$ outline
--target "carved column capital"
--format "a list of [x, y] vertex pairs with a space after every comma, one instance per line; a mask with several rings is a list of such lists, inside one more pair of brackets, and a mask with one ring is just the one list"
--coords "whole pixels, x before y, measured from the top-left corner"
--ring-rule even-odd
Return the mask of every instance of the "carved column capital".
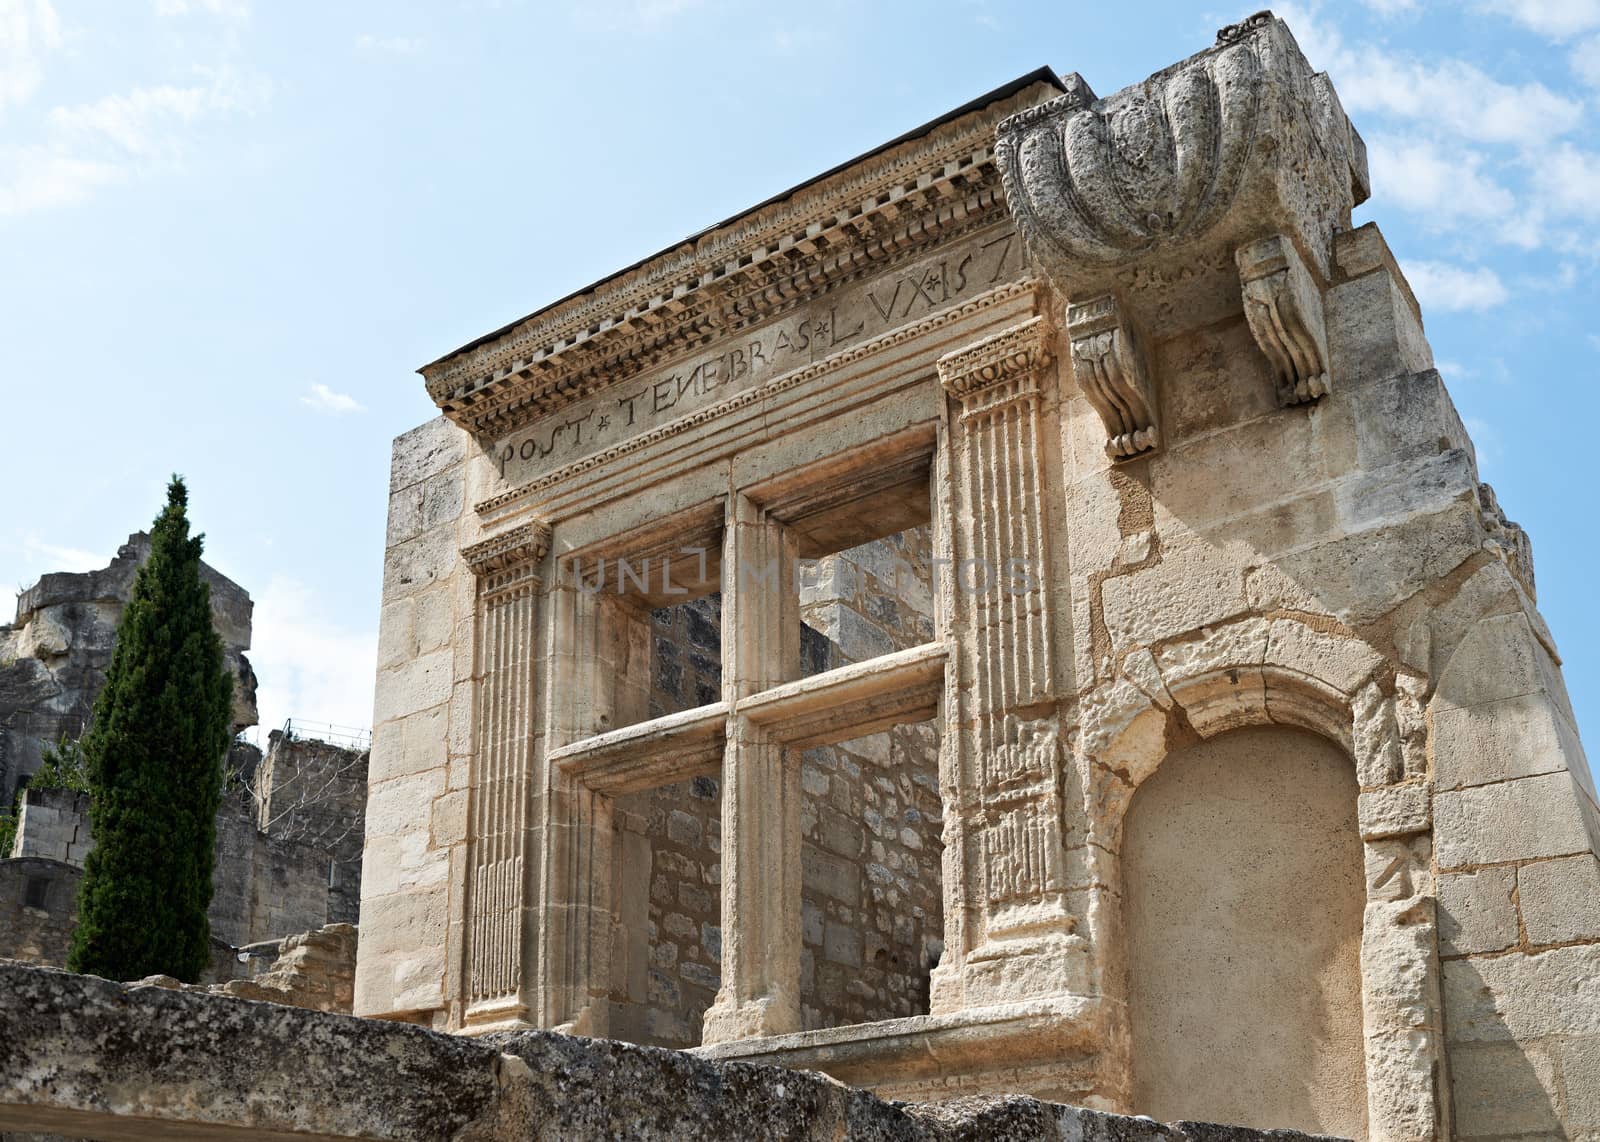
[[534, 520], [517, 526], [462, 549], [461, 556], [479, 580], [480, 595], [486, 597], [499, 596], [523, 587], [537, 588], [541, 583], [539, 569], [550, 548], [551, 528], [544, 521]]
[[1156, 420], [1154, 392], [1140, 342], [1122, 305], [1113, 293], [1068, 306], [1067, 325], [1075, 377], [1083, 393], [1099, 415], [1107, 430], [1105, 453], [1114, 461], [1126, 461], [1149, 453], [1159, 446], [1159, 428]]
[[964, 401], [997, 385], [1018, 381], [1031, 381], [1036, 392], [1038, 372], [1051, 363], [1050, 329], [1043, 316], [1037, 316], [938, 358], [937, 367], [941, 383], [948, 392]]

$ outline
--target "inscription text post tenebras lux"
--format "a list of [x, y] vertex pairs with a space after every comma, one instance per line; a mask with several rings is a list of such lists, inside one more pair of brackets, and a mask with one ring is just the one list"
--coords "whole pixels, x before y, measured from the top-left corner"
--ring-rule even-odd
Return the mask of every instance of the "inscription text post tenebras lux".
[[730, 336], [718, 350], [619, 386], [617, 391], [580, 404], [579, 408], [515, 433], [494, 447], [494, 456], [500, 477], [516, 482], [687, 413], [761, 381], [828, 356], [831, 352], [898, 326], [993, 286], [1021, 263], [1021, 243], [1013, 230], [981, 235], [967, 245], [894, 274], [843, 290], [839, 296], [739, 336]]

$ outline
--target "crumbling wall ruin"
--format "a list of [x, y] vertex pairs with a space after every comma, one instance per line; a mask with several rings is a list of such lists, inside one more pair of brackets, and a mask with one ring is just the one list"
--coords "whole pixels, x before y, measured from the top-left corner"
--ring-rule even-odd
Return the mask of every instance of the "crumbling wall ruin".
[[[134, 577], [150, 552], [149, 536], [143, 532], [132, 534], [106, 568], [85, 573], [51, 572], [18, 596], [14, 624], [0, 627], [0, 805], [10, 806], [18, 788], [40, 765], [42, 751], [64, 738], [77, 739], [85, 730], [108, 668], [122, 611], [131, 595]], [[256, 680], [245, 653], [249, 649], [252, 603], [246, 591], [204, 563], [201, 575], [210, 587], [213, 618], [224, 648], [224, 666], [234, 680], [234, 730], [256, 724]]]

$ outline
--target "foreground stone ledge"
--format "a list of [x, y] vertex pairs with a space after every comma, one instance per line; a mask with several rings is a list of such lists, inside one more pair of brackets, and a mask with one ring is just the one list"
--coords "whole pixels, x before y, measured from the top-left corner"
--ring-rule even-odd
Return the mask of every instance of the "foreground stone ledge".
[[164, 988], [126, 984], [0, 961], [0, 1136], [35, 1131], [107, 1139], [424, 1139], [428, 1140], [766, 1138], [850, 1140], [1039, 1140], [1218, 1142], [1304, 1139], [1304, 1134], [1187, 1123], [1169, 1125], [1013, 1097], [981, 1097], [928, 1106], [891, 1103], [813, 1073], [759, 1065], [718, 1063], [667, 1050], [537, 1031], [471, 1041], [404, 1025]]

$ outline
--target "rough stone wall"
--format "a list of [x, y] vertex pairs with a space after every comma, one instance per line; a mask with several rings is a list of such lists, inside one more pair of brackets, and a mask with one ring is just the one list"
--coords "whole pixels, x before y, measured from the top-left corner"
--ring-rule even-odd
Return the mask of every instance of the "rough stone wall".
[[[615, 928], [610, 1035], [633, 1042], [675, 1047], [699, 1043], [701, 1020], [720, 982], [720, 780], [703, 776], [618, 798], [614, 808], [621, 911]], [[721, 700], [720, 597], [714, 594], [651, 612], [649, 627], [651, 662], [649, 717], [657, 717]]]
[[[275, 729], [269, 736], [269, 747], [249, 783], [253, 793], [256, 828], [272, 841], [323, 854], [329, 866], [325, 879], [327, 923], [354, 923], [359, 916], [361, 865], [369, 752], [313, 739], [287, 738]], [[271, 929], [274, 934], [297, 929]]]
[[[216, 950], [211, 977], [226, 978], [242, 973], [227, 949], [356, 920], [359, 911], [360, 839], [365, 793], [365, 754], [320, 742], [284, 742], [275, 734], [274, 750], [264, 759], [249, 745], [237, 742], [226, 765], [233, 778], [219, 805], [216, 821], [212, 899], [208, 911]], [[67, 790], [24, 790], [13, 852], [16, 858], [37, 858], [81, 868], [92, 845], [88, 796]], [[75, 921], [75, 887], [71, 892], [52, 890], [45, 908], [29, 923], [69, 934]], [[37, 961], [63, 965], [67, 939], [43, 941]], [[0, 860], [0, 871], [13, 879], [26, 874], [10, 869], [15, 860]], [[253, 791], [263, 779], [270, 794], [262, 799]], [[50, 948], [59, 948], [60, 958], [39, 959]], [[263, 806], [278, 806], [277, 819], [268, 818]]]
[[[105, 569], [83, 573], [49, 573], [19, 596], [14, 624], [0, 627], [0, 804], [10, 805], [20, 780], [39, 768], [42, 749], [64, 736], [76, 738], [85, 730], [110, 661], [118, 621], [131, 592], [135, 574], [149, 554], [149, 537], [135, 532]], [[238, 730], [256, 723], [255, 678], [244, 652], [250, 648], [252, 603], [246, 591], [203, 563], [201, 573], [210, 587], [213, 618], [223, 644], [225, 666], [234, 678], [234, 726]]]
[[[932, 722], [902, 726], [801, 754], [802, 895], [800, 985], [803, 1027], [808, 1030], [928, 1013], [929, 973], [942, 952], [941, 811], [937, 767], [940, 734]], [[803, 630], [802, 662], [805, 673], [817, 673], [931, 641], [933, 634], [931, 530], [923, 526], [820, 559], [803, 582], [800, 601]]]
[[76, 915], [76, 897], [82, 874], [81, 868], [61, 861], [36, 857], [23, 857], [0, 861], [0, 959], [17, 959], [43, 965], [61, 965], [66, 962]]
[[68, 863], [81, 868], [93, 842], [89, 813], [88, 795], [65, 789], [26, 789], [19, 805], [17, 829], [12, 852], [8, 855], [14, 858], [34, 857]]

